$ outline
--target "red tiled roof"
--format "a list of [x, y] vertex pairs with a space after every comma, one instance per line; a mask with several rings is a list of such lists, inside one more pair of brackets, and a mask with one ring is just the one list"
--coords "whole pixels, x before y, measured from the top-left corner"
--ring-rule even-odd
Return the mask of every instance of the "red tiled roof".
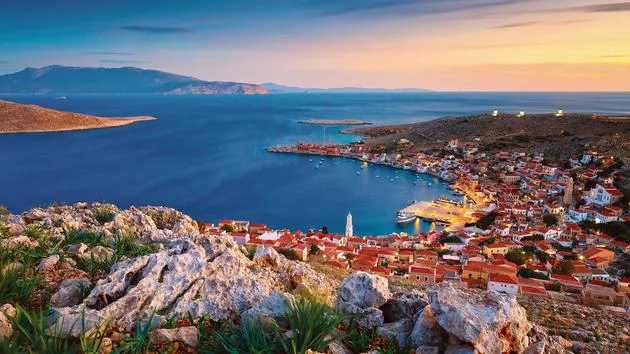
[[489, 281], [510, 284], [518, 285], [519, 281], [516, 275], [510, 275], [495, 273], [496, 274], [491, 274], [489, 278]]

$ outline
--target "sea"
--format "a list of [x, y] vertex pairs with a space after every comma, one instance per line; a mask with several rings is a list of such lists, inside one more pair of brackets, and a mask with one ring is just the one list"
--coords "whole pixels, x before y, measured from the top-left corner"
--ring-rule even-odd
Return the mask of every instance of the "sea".
[[325, 225], [331, 232], [344, 233], [347, 213], [352, 213], [355, 235], [386, 235], [393, 232], [415, 233], [430, 230], [434, 225], [418, 222], [402, 226], [395, 224], [396, 212], [413, 201], [432, 200], [442, 196], [453, 197], [446, 185], [433, 177], [372, 165], [362, 168], [358, 161], [267, 153], [265, 147], [302, 142], [347, 143], [361, 139], [356, 136], [340, 134], [341, 126], [319, 126], [298, 123], [304, 119], [359, 119], [376, 124], [392, 124], [424, 121], [447, 115], [464, 115], [491, 111], [496, 108], [503, 112], [551, 112], [561, 108], [568, 112], [589, 112], [621, 114], [630, 112], [630, 93], [431, 93], [279, 94], [258, 96], [66, 95], [65, 99], [44, 95], [0, 95], [0, 99], [39, 105], [50, 108], [111, 117], [149, 115], [159, 119], [116, 128], [65, 132], [0, 135], [0, 203], [16, 214], [36, 206], [83, 201], [106, 201], [124, 208], [129, 206], [162, 205], [178, 209], [198, 220], [214, 224], [223, 219], [235, 219], [267, 224], [271, 227], [298, 230], [320, 229]]

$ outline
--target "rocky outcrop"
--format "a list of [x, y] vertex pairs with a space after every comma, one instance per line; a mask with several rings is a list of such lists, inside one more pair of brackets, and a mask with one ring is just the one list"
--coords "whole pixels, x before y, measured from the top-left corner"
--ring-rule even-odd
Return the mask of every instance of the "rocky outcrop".
[[[83, 329], [79, 323], [85, 313], [86, 330], [107, 319], [115, 320], [131, 329], [137, 319], [149, 318], [152, 314], [158, 324], [173, 316], [199, 318], [203, 316], [214, 320], [239, 318], [244, 311], [257, 306], [275, 290], [293, 289], [297, 291], [307, 284], [318, 284], [317, 288], [306, 289], [314, 291], [333, 287], [322, 276], [303, 263], [290, 261], [279, 254], [275, 266], [268, 263], [259, 264], [248, 259], [231, 238], [220, 236], [202, 236], [198, 235], [176, 239], [164, 244], [164, 249], [154, 254], [132, 259], [116, 264], [107, 278], [100, 280], [81, 305], [57, 309], [51, 320], [53, 324], [50, 333], [77, 336]], [[269, 305], [276, 300], [270, 300], [263, 305]]]
[[433, 318], [440, 327], [449, 334], [465, 344], [473, 347], [477, 352], [486, 353], [501, 353], [513, 351], [522, 352], [528, 345], [527, 335], [531, 328], [524, 309], [516, 302], [515, 298], [492, 292], [482, 292], [458, 289], [447, 283], [442, 283], [428, 289], [427, 293]]
[[415, 323], [409, 338], [411, 344], [415, 346], [433, 346], [444, 349], [446, 340], [448, 336], [447, 332], [438, 325], [433, 315], [431, 308], [428, 304], [420, 313]]
[[174, 342], [180, 342], [185, 344], [193, 348], [197, 346], [198, 342], [198, 331], [197, 327], [193, 326], [184, 327], [169, 329], [157, 329], [152, 331], [149, 336], [151, 342], [156, 345], [162, 345]]
[[424, 309], [428, 302], [426, 293], [416, 290], [412, 290], [408, 292], [398, 292], [382, 306], [380, 308], [383, 312], [385, 322], [396, 322], [403, 319], [407, 319], [411, 321], [414, 321], [417, 314]]
[[84, 296], [91, 290], [92, 286], [89, 280], [82, 278], [73, 278], [71, 279], [67, 279], [61, 282], [57, 291], [51, 296], [51, 306], [58, 307], [65, 307], [77, 305], [82, 301]]
[[[11, 315], [10, 317], [5, 311], [0, 311], [0, 341], [5, 338], [12, 336], [13, 332], [13, 328], [10, 319]], [[3, 306], [12, 306], [7, 304]]]
[[337, 304], [342, 305], [350, 304], [362, 309], [372, 307], [377, 308], [385, 304], [392, 296], [389, 290], [387, 278], [362, 272], [356, 272], [342, 280], [340, 287]]

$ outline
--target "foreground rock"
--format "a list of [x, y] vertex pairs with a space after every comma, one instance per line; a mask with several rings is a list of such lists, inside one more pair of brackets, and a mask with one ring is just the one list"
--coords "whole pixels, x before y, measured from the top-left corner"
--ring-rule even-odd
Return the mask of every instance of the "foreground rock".
[[[58, 308], [48, 320], [53, 324], [48, 333], [64, 336], [78, 336], [83, 330], [91, 328], [105, 320], [115, 320], [130, 330], [137, 319], [147, 319], [152, 315], [157, 326], [170, 317], [208, 317], [214, 320], [239, 318], [244, 311], [257, 306], [273, 292], [288, 289], [303, 291], [311, 285], [318, 285], [309, 290], [321, 292], [330, 298], [333, 287], [327, 279], [303, 263], [290, 261], [274, 252], [268, 252], [278, 259], [275, 264], [252, 262], [228, 236], [197, 236], [178, 238], [165, 244], [163, 251], [116, 264], [107, 278], [100, 280], [81, 305], [70, 307]], [[80, 323], [85, 312], [85, 329]]]
[[383, 312], [378, 308], [386, 303], [392, 296], [388, 286], [388, 280], [383, 277], [362, 272], [355, 272], [344, 279], [341, 283], [337, 300], [337, 307], [340, 311], [348, 313], [353, 315], [353, 320], [356, 325], [366, 328], [377, 328], [383, 326], [384, 322]]
[[[460, 341], [480, 353], [491, 353], [522, 352], [528, 345], [527, 335], [531, 328], [524, 309], [516, 302], [515, 298], [491, 292], [481, 292], [457, 289], [445, 282], [428, 289], [427, 293], [430, 303], [425, 312], [430, 308], [431, 314], [438, 326], [450, 335], [451, 339]], [[419, 318], [416, 327], [424, 325], [424, 316]], [[414, 333], [421, 330], [414, 328]]]

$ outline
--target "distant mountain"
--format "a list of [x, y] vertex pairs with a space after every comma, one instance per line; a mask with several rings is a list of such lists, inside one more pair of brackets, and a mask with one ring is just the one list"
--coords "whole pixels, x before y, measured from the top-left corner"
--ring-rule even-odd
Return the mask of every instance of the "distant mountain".
[[149, 70], [132, 67], [110, 68], [70, 67], [54, 65], [41, 68], [28, 68], [12, 74], [0, 75], [0, 93], [23, 93], [50, 94], [73, 93], [151, 93], [174, 94], [265, 94], [269, 93], [268, 89], [260, 85], [234, 82], [216, 82], [204, 81], [193, 77], [185, 76], [154, 70]]
[[431, 92], [431, 90], [416, 88], [401, 88], [397, 89], [375, 88], [350, 87], [328, 88], [306, 88], [281, 85], [273, 83], [264, 83], [260, 85], [267, 88], [271, 93], [305, 93], [309, 92], [318, 93], [395, 93], [397, 92], [402, 93], [427, 92]]

